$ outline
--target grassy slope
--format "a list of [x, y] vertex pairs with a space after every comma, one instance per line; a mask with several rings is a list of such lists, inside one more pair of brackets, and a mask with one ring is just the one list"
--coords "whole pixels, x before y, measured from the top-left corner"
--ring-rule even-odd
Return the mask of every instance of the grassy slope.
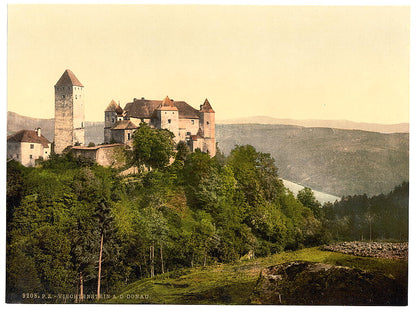
[[[123, 290], [118, 297], [107, 301], [109, 303], [144, 303], [167, 304], [249, 304], [251, 293], [259, 276], [260, 270], [265, 267], [289, 261], [300, 260], [333, 264], [358, 268], [366, 270], [379, 270], [400, 280], [405, 286], [407, 279], [407, 262], [383, 259], [359, 257], [320, 250], [316, 247], [303, 249], [298, 251], [281, 253], [268, 257], [242, 261], [234, 264], [222, 264], [183, 270], [156, 276], [154, 279], [147, 278], [131, 284]], [[138, 297], [147, 295], [148, 299], [129, 299], [132, 295]]]

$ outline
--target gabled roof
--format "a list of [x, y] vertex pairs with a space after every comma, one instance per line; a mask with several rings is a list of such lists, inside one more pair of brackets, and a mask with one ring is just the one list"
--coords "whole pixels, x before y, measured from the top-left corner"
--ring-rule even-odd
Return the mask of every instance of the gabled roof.
[[48, 148], [50, 143], [43, 135], [39, 136], [38, 136], [36, 131], [34, 129], [33, 131], [29, 130], [21, 130], [16, 133], [7, 137], [7, 142], [20, 142], [35, 143], [42, 144], [44, 148]]
[[206, 113], [215, 113], [215, 112], [212, 108], [208, 100], [209, 99], [205, 99], [205, 100], [202, 106], [201, 107], [200, 111]]
[[111, 129], [114, 130], [121, 130], [130, 129], [134, 129], [138, 128], [134, 123], [129, 120], [120, 120], [122, 121], [117, 121]]
[[174, 105], [174, 101], [172, 100], [167, 96], [166, 96], [159, 107], [155, 110], [172, 111], [176, 111], [178, 110], [176, 106]]
[[106, 112], [110, 112], [108, 111], [115, 112], [117, 108], [117, 103], [113, 100], [112, 99], [110, 103], [107, 107], [105, 111]]
[[[124, 109], [128, 118], [145, 118], [147, 119], [152, 118], [153, 114], [158, 107], [162, 105], [162, 100], [135, 99], [132, 103], [127, 103]], [[173, 101], [173, 105], [177, 108], [179, 119], [183, 118], [198, 119], [199, 117], [199, 111], [195, 109], [184, 101]]]
[[75, 86], [84, 87], [71, 70], [67, 69], [64, 72], [61, 77], [56, 84], [55, 87], [60, 86]]

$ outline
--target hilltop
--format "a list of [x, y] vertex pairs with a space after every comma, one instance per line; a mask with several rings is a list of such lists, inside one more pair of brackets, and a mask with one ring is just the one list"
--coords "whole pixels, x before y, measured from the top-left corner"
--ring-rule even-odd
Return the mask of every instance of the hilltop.
[[357, 122], [345, 120], [329, 120], [307, 119], [303, 120], [291, 119], [281, 119], [265, 116], [255, 116], [251, 117], [221, 120], [217, 121], [218, 124], [272, 124], [289, 125], [307, 127], [316, 127], [333, 128], [355, 130], [360, 130], [384, 133], [409, 133], [409, 123], [387, 124]]

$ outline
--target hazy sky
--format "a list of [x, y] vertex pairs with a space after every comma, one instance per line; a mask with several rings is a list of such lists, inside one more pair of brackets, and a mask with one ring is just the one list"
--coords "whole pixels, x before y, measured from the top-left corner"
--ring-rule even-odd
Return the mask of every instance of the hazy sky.
[[409, 121], [409, 84], [410, 8], [405, 6], [342, 7], [338, 6], [216, 6], [188, 5], [177, 6], [111, 5], [8, 5], [8, 110], [29, 116], [50, 118], [54, 116], [54, 86], [66, 68], [72, 70], [85, 87], [86, 121], [104, 121], [104, 110], [113, 98], [123, 106], [134, 98], [162, 99], [167, 95], [176, 100], [183, 100], [197, 108], [207, 97], [217, 114], [217, 119], [263, 115], [279, 118], [314, 119], [346, 119], [360, 122], [397, 123]]

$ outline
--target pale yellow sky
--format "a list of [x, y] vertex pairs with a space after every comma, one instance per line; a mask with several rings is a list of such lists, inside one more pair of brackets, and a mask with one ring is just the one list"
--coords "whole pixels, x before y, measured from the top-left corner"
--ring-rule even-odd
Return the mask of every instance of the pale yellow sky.
[[85, 87], [86, 121], [100, 121], [104, 119], [104, 110], [113, 98], [123, 106], [134, 98], [162, 99], [167, 95], [176, 100], [183, 100], [197, 108], [207, 97], [217, 114], [217, 119], [262, 115], [280, 118], [313, 119], [344, 119], [361, 122], [398, 123], [409, 121], [409, 88], [410, 8], [405, 6], [344, 7], [340, 6], [280, 6], [124, 5], [8, 5], [8, 110], [29, 116], [50, 118], [54, 116], [54, 85], [67, 67], [72, 70]]

